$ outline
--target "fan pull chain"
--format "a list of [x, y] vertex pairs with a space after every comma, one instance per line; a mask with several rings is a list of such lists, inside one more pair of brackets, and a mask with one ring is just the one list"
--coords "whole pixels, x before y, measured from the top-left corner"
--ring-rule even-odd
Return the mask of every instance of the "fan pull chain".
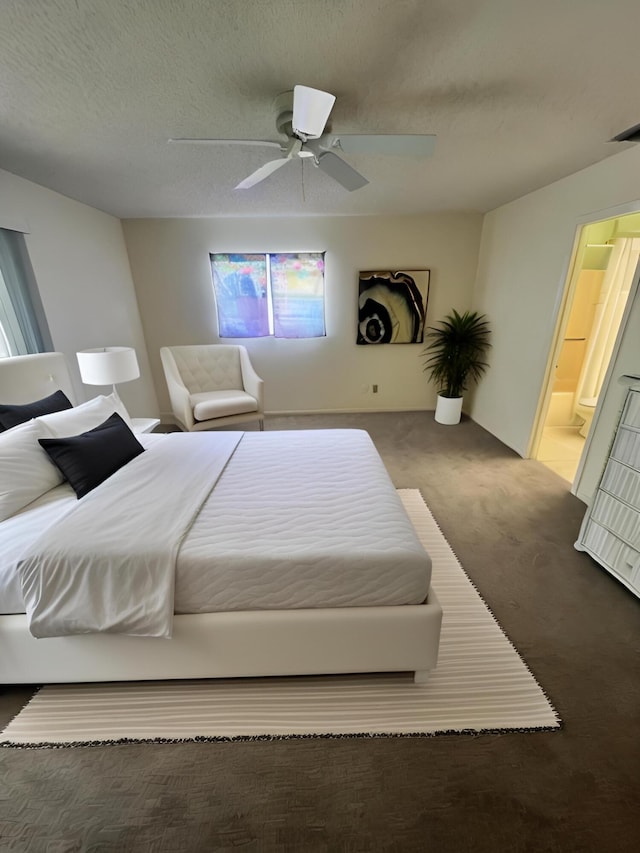
[[301, 161], [301, 179], [302, 195], [302, 199], [303, 203], [306, 203], [305, 188], [305, 183], [304, 179], [305, 175], [305, 162], [303, 158]]

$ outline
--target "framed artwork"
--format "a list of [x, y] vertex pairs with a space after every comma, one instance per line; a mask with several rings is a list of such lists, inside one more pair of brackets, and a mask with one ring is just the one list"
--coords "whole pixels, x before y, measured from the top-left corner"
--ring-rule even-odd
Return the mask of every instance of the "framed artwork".
[[430, 270], [402, 270], [398, 271], [363, 271], [359, 273], [357, 344], [362, 345], [393, 343], [423, 343], [425, 320], [429, 290]]

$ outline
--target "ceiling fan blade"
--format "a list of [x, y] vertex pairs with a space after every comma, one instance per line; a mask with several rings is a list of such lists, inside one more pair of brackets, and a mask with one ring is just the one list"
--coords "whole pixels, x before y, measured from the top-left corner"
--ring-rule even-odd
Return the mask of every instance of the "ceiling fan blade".
[[294, 133], [306, 138], [317, 138], [322, 135], [330, 113], [336, 100], [335, 96], [323, 91], [300, 85], [295, 85], [293, 92], [293, 110], [292, 125]]
[[354, 191], [361, 188], [370, 182], [338, 156], [331, 152], [323, 152], [317, 156], [317, 165], [327, 174], [343, 186], [347, 191]]
[[274, 172], [289, 162], [289, 158], [283, 158], [268, 162], [238, 184], [234, 189], [247, 189], [251, 188], [268, 177]]
[[334, 134], [324, 137], [321, 141], [322, 145], [331, 148], [336, 148], [346, 153], [376, 154], [417, 157], [430, 156], [434, 151], [436, 139], [436, 135], [412, 134]]
[[212, 145], [237, 145], [248, 146], [271, 147], [282, 149], [281, 143], [268, 140], [223, 139], [203, 138], [169, 138], [168, 143], [182, 143]]

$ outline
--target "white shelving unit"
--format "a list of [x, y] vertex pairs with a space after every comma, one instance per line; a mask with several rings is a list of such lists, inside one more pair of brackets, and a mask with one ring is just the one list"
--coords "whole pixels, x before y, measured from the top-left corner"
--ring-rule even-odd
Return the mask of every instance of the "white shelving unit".
[[618, 580], [640, 597], [640, 387], [631, 387], [628, 392], [604, 471], [592, 501], [585, 515], [575, 547], [588, 553]]

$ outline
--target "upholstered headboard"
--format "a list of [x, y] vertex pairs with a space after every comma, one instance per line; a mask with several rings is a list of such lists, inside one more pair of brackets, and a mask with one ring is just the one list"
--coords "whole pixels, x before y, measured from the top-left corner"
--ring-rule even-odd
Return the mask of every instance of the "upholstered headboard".
[[58, 390], [62, 390], [72, 403], [76, 403], [75, 396], [64, 354], [55, 352], [39, 354], [0, 358], [0, 403], [25, 404], [46, 397]]

